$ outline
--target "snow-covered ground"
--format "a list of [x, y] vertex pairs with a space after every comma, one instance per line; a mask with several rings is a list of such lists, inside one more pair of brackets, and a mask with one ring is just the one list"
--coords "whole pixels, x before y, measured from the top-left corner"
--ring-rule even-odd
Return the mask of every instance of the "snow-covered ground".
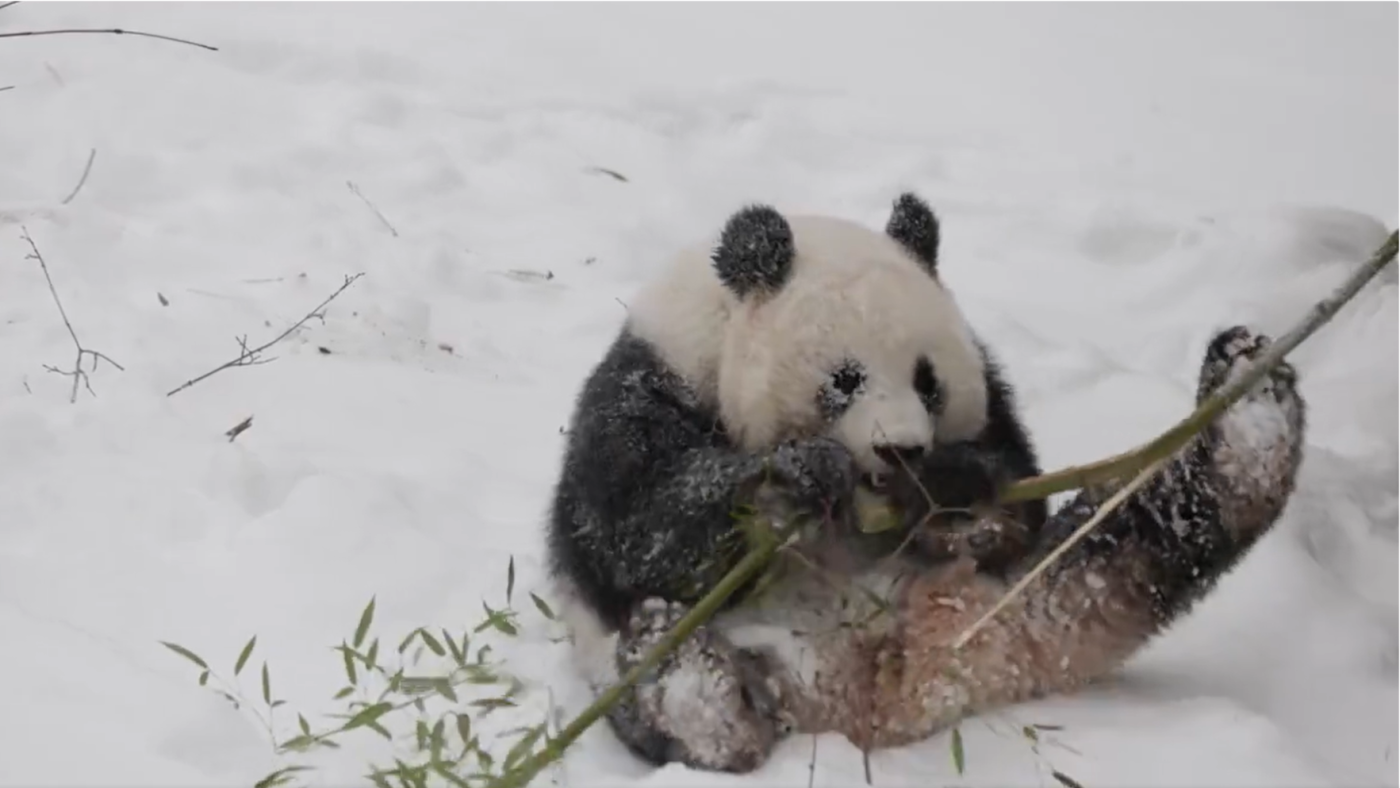
[[[754, 199], [879, 223], [898, 189], [916, 187], [944, 217], [946, 277], [1007, 362], [1048, 465], [1092, 459], [1137, 443], [1185, 413], [1205, 337], [1233, 321], [1280, 333], [1370, 252], [1397, 221], [1396, 4], [761, 5], [29, 4], [0, 9], [0, 31], [118, 26], [199, 40], [220, 51], [116, 35], [0, 39], [0, 131], [0, 784], [247, 786], [282, 763], [313, 763], [307, 783], [351, 785], [386, 745], [364, 729], [310, 758], [274, 759], [261, 726], [194, 682], [199, 671], [157, 641], [192, 647], [225, 676], [250, 635], [259, 641], [239, 681], [255, 700], [264, 659], [276, 694], [320, 728], [344, 679], [338, 653], [372, 595], [384, 654], [419, 624], [461, 631], [504, 602], [511, 555], [521, 635], [489, 641], [528, 684], [524, 707], [484, 719], [483, 727], [528, 724], [549, 690], [569, 716], [585, 698], [563, 669], [569, 656], [524, 593], [541, 590], [541, 522], [574, 390], [622, 320], [629, 295], [662, 256]], [[1393, 785], [1396, 781], [1397, 288], [1394, 267], [1296, 355], [1312, 410], [1311, 455], [1287, 521], [1196, 614], [1104, 687], [964, 723], [965, 775], [956, 775], [947, 736], [871, 758], [874, 785], [1051, 785], [1051, 765], [1087, 786]], [[760, 774], [742, 778], [642, 768], [598, 725], [553, 776], [568, 785], [808, 784], [813, 742], [793, 739]], [[74, 405], [68, 399], [74, 347], [20, 228], [40, 249], [80, 340], [124, 366], [100, 365]], [[172, 388], [273, 337], [357, 273], [365, 274], [261, 365], [225, 370], [169, 398]], [[861, 784], [860, 754], [831, 736], [818, 741], [813, 786]], [[1028, 723], [1059, 725], [1036, 757], [1018, 729]], [[295, 715], [279, 708], [278, 736], [295, 734]], [[223, 433], [250, 415], [253, 425], [230, 443]], [[82, 190], [62, 205], [96, 150]]]

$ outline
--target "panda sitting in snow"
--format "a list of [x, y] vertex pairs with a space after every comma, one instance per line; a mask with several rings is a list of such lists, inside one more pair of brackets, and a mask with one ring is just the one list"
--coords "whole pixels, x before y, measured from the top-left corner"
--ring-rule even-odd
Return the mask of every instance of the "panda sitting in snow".
[[[1085, 521], [1113, 489], [1086, 490], [1051, 516], [1043, 500], [998, 512], [986, 508], [999, 484], [1040, 472], [1007, 381], [938, 278], [938, 222], [923, 200], [906, 193], [896, 201], [883, 234], [833, 217], [786, 217], [763, 205], [734, 213], [713, 245], [686, 251], [630, 305], [628, 322], [584, 385], [576, 405], [548, 531], [551, 567], [587, 680], [599, 692], [632, 667], [747, 550], [748, 538], [735, 513], [762, 479], [780, 492], [782, 505], [814, 515], [820, 526], [779, 559], [777, 572], [757, 595], [741, 593], [637, 685], [608, 715], [612, 728], [629, 749], [650, 761], [734, 772], [755, 770], [789, 732], [838, 732], [862, 747], [895, 747], [931, 735], [971, 713], [1072, 688], [1111, 671], [1205, 594], [1275, 522], [1292, 492], [1304, 434], [1304, 408], [1290, 366], [1278, 367], [959, 650], [951, 642], [995, 604], [1009, 586]], [[1201, 399], [1249, 364], [1269, 341], [1238, 326], [1216, 334], [1206, 351], [1199, 382]], [[902, 513], [901, 526], [875, 535], [861, 532], [852, 513], [861, 487], [881, 492]], [[927, 524], [934, 505], [943, 517]]]

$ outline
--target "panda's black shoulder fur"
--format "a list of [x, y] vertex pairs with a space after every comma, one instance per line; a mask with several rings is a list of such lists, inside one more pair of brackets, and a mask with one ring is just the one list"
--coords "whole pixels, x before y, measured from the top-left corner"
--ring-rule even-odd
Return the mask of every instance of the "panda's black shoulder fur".
[[[713, 406], [701, 400], [687, 382], [665, 364], [655, 349], [628, 327], [623, 329], [586, 381], [577, 399], [567, 434], [565, 454], [550, 517], [549, 544], [554, 572], [570, 579], [585, 602], [611, 626], [621, 626], [633, 604], [648, 595], [687, 600], [695, 585], [714, 581], [727, 570], [721, 554], [733, 548], [728, 495], [751, 463], [736, 450]], [[704, 568], [713, 559], [719, 573]]]

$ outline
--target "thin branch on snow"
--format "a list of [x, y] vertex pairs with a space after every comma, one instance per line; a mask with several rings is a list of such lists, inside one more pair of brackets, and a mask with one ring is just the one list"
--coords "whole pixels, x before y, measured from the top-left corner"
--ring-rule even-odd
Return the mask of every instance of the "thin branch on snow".
[[0, 2], [0, 11], [10, 7], [18, 4], [21, 0], [9, 0], [6, 2]]
[[150, 38], [188, 45], [212, 51], [219, 51], [216, 47], [184, 39], [153, 33], [115, 28], [107, 29], [65, 29], [30, 31], [20, 31], [0, 33], [0, 38], [8, 38], [74, 34], [96, 34], [127, 35]]
[[233, 427], [226, 431], [225, 434], [229, 442], [233, 442], [238, 436], [252, 426], [253, 416], [249, 415]]
[[92, 148], [90, 153], [80, 179], [69, 195], [62, 200], [61, 204], [66, 205], [77, 195], [85, 183], [90, 173], [96, 154], [96, 149]]
[[103, 353], [86, 348], [81, 343], [60, 299], [44, 259], [37, 246], [28, 233], [26, 227], [22, 226], [21, 238], [30, 246], [31, 253], [26, 255], [26, 259], [36, 260], [42, 269], [49, 289], [66, 328], [76, 348], [76, 356], [73, 370], [62, 370], [49, 365], [44, 365], [44, 369], [51, 372], [72, 377], [73, 383], [69, 402], [75, 404], [80, 381], [92, 395], [96, 396], [90, 384], [88, 371], [83, 370], [82, 365], [85, 356], [91, 358], [93, 372], [97, 368], [99, 360], [104, 360], [123, 372], [124, 367]]
[[342, 285], [318, 305], [275, 338], [255, 348], [249, 348], [246, 335], [234, 338], [240, 347], [240, 353], [236, 358], [184, 383], [167, 393], [169, 397], [225, 369], [269, 363], [276, 358], [264, 358], [261, 354], [269, 348], [284, 339], [311, 319], [321, 319], [324, 323], [324, 308], [365, 273], [361, 272], [351, 276], [346, 276]]
[[366, 197], [361, 193], [357, 185], [351, 181], [347, 181], [347, 185], [350, 191], [362, 200], [375, 214], [394, 237], [398, 237], [398, 232], [377, 207]]
[[16, 87], [13, 85], [6, 86], [0, 86], [0, 92], [11, 90]]

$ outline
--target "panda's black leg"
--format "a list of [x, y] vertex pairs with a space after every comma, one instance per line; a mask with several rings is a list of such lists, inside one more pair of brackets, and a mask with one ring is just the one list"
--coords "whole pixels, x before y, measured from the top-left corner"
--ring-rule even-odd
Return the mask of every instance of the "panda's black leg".
[[[712, 628], [703, 625], [647, 675], [613, 708], [608, 717], [613, 730], [634, 753], [657, 765], [675, 761], [700, 769], [744, 773], [760, 767], [789, 729], [779, 682], [773, 667], [764, 655], [736, 647]], [[651, 598], [636, 607], [617, 644], [618, 676], [625, 675], [655, 647], [688, 611], [687, 605]]]

